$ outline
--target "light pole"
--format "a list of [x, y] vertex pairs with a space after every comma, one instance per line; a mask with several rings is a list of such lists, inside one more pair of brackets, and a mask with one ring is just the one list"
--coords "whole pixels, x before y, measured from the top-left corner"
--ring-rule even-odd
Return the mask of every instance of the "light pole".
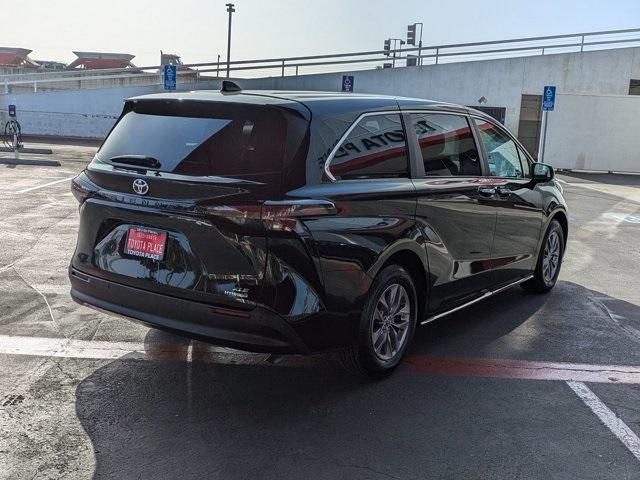
[[393, 67], [395, 68], [396, 52], [397, 46], [397, 42], [400, 42], [400, 54], [401, 56], [402, 47], [405, 43], [405, 41], [401, 39], [397, 38], [391, 38], [390, 40], [394, 42], [394, 44], [392, 62]]
[[226, 4], [228, 15], [228, 34], [227, 57], [227, 70], [226, 77], [229, 78], [230, 74], [230, 65], [231, 43], [231, 35], [232, 19], [232, 15], [235, 11], [234, 4], [229, 3]]
[[415, 25], [420, 25], [420, 34], [418, 47], [419, 47], [418, 53], [419, 59], [419, 65], [422, 65], [422, 59], [421, 55], [422, 47], [422, 40], [423, 28], [423, 24], [424, 23], [420, 22]]

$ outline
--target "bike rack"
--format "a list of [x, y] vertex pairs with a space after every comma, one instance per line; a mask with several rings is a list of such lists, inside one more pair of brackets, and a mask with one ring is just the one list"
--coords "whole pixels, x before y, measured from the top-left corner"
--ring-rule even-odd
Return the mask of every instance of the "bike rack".
[[[4, 127], [4, 131], [2, 137], [2, 142], [3, 146], [0, 146], [0, 152], [10, 153], [14, 153], [14, 160], [18, 160], [20, 153], [43, 155], [49, 155], [54, 152], [48, 148], [38, 148], [24, 147], [22, 140], [21, 126], [17, 119], [17, 110], [14, 104], [8, 106], [9, 118]], [[37, 164], [38, 160], [32, 160], [26, 163], [33, 164]], [[50, 165], [51, 161], [47, 161], [46, 164]], [[59, 165], [56, 161], [55, 163]]]

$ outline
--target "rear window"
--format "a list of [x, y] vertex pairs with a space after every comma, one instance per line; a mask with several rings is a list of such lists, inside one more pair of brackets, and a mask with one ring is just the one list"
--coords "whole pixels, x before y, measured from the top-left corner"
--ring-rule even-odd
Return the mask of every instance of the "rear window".
[[179, 116], [130, 111], [121, 117], [97, 154], [96, 161], [106, 163], [117, 157], [147, 157], [157, 160], [161, 171], [194, 176], [224, 176], [243, 177], [280, 171], [287, 135], [286, 121], [283, 115], [275, 109], [240, 107], [234, 109], [227, 107], [217, 114], [213, 106], [211, 116]]

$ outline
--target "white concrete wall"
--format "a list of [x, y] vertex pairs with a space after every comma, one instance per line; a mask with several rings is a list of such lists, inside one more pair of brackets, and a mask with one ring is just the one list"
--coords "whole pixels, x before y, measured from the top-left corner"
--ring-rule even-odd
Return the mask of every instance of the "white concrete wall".
[[242, 88], [340, 91], [342, 74], [354, 75], [356, 93], [375, 93], [433, 99], [467, 105], [478, 105], [478, 99], [484, 96], [487, 100], [487, 106], [506, 107], [506, 126], [517, 135], [521, 94], [542, 94], [544, 85], [556, 85], [558, 93], [628, 94], [630, 78], [640, 78], [640, 47], [618, 49], [479, 61], [378, 70], [374, 70], [239, 80]]
[[[164, 91], [162, 85], [137, 86], [48, 92], [4, 94], [0, 95], [0, 121], [3, 126], [8, 118], [8, 104], [16, 104], [18, 113], [18, 120], [21, 125], [23, 134], [59, 136], [102, 139], [108, 132], [122, 110], [124, 99], [134, 96]], [[182, 89], [219, 89], [220, 85], [218, 81], [184, 84]]]
[[[501, 59], [390, 69], [236, 80], [242, 87], [248, 89], [318, 90], [340, 91], [342, 74], [355, 75], [355, 92], [376, 93], [427, 98], [469, 105], [478, 105], [477, 100], [483, 96], [487, 98], [487, 106], [506, 107], [506, 126], [517, 135], [521, 94], [541, 94], [544, 85], [551, 84], [557, 86], [559, 94], [576, 93], [627, 95], [631, 77], [640, 79], [640, 47], [596, 51]], [[17, 104], [19, 117], [25, 133], [43, 135], [53, 135], [102, 138], [109, 129], [122, 107], [122, 100], [127, 97], [161, 91], [162, 85], [152, 85], [51, 92], [12, 94], [0, 94], [0, 123], [6, 121], [7, 104]], [[219, 89], [219, 81], [182, 85], [186, 89]]]
[[557, 96], [555, 111], [548, 113], [547, 141], [545, 149], [544, 162], [558, 168], [581, 170], [598, 170], [628, 172], [640, 172], [640, 96], [562, 94]]

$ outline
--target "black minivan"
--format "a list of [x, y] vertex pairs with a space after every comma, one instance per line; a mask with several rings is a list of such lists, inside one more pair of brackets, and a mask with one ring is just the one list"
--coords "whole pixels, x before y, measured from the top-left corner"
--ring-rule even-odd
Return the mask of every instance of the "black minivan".
[[424, 324], [520, 283], [528, 291], [546, 292], [555, 285], [568, 236], [567, 207], [551, 166], [535, 163], [519, 142], [494, 119], [470, 108], [419, 99], [317, 92], [245, 91], [226, 81], [221, 92], [164, 93], [127, 99], [122, 114], [89, 166], [72, 181], [73, 193], [80, 203], [80, 226], [77, 245], [70, 267], [71, 295], [78, 302], [134, 318], [149, 325], [213, 343], [256, 352], [291, 353], [338, 351], [346, 366], [375, 377], [389, 374], [402, 361], [417, 324]]

